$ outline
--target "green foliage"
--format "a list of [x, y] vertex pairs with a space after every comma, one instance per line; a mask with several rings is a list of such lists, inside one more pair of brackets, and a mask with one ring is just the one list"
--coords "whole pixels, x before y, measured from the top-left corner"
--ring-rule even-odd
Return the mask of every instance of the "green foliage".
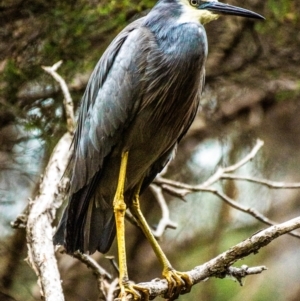
[[280, 32], [280, 27], [283, 26], [285, 27], [299, 25], [299, 14], [296, 12], [299, 11], [299, 5], [296, 1], [280, 0], [268, 0], [266, 7], [266, 14], [265, 12], [266, 22], [257, 22], [254, 27], [261, 33], [268, 33], [276, 31]]
[[268, 0], [268, 4], [267, 6], [269, 9], [269, 11], [272, 15], [273, 19], [282, 23], [286, 20], [297, 20], [298, 18], [295, 8], [295, 3], [292, 2], [294, 1], [282, 0]]
[[10, 58], [7, 62], [1, 77], [1, 81], [5, 82], [6, 83], [1, 91], [1, 94], [7, 96], [5, 97], [10, 99], [13, 103], [16, 97], [15, 93], [19, 86], [26, 78], [26, 77], [22, 70], [17, 66], [15, 61], [11, 59]]
[[[25, 89], [29, 86], [53, 86], [53, 79], [41, 69], [42, 65], [50, 66], [60, 60], [64, 62], [59, 72], [67, 82], [71, 82], [75, 74], [91, 70], [113, 36], [125, 26], [132, 16], [153, 5], [155, 1], [149, 1], [145, 4], [139, 2], [133, 3], [128, 0], [120, 1], [101, 1], [101, 2], [81, 0], [75, 1], [39, 1], [33, 0], [27, 3], [26, 8], [18, 7], [20, 18], [4, 25], [3, 32], [7, 33], [6, 40], [7, 46], [0, 46], [2, 51], [0, 60], [5, 62], [4, 70], [0, 75], [1, 88], [0, 95], [9, 106], [14, 106], [14, 119], [19, 118], [28, 130], [39, 129], [44, 137], [51, 136], [57, 131], [57, 126], [65, 121], [58, 122], [57, 118], [45, 113], [42, 104], [43, 100], [27, 99], [20, 98], [20, 91]], [[62, 98], [61, 94], [52, 95], [55, 102], [53, 109], [61, 106]], [[31, 113], [39, 106], [39, 114]], [[56, 129], [49, 129], [52, 125]], [[6, 112], [7, 107], [1, 110]], [[80, 95], [83, 91], [78, 91]]]

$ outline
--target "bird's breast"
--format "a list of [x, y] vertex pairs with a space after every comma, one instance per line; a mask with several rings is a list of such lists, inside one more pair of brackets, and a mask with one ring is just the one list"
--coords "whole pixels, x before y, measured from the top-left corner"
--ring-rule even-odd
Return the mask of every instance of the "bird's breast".
[[160, 32], [156, 35], [157, 44], [148, 52], [147, 62], [143, 76], [144, 88], [142, 92], [142, 98], [140, 115], [144, 110], [152, 112], [150, 115], [146, 113], [148, 119], [144, 122], [164, 124], [168, 123], [175, 131], [179, 132], [181, 127], [186, 123], [186, 119], [190, 116], [191, 112], [197, 104], [202, 88], [202, 80], [204, 73], [204, 66], [207, 54], [207, 43], [205, 31], [203, 27], [195, 23], [188, 23], [177, 26], [168, 29], [167, 34], [162, 36]]

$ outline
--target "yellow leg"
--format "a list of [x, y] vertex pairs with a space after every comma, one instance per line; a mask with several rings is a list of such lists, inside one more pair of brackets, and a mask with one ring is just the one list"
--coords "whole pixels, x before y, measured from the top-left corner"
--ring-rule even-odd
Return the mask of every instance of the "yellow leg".
[[125, 296], [124, 283], [128, 282], [128, 276], [126, 259], [125, 240], [125, 228], [124, 221], [126, 206], [124, 199], [124, 190], [126, 175], [127, 164], [128, 158], [128, 152], [122, 153], [121, 162], [119, 176], [117, 188], [113, 204], [116, 224], [117, 236], [118, 253], [119, 263], [119, 277], [121, 292], [121, 296]]
[[140, 206], [139, 197], [139, 193], [142, 181], [140, 185], [137, 189], [130, 207], [130, 210], [137, 220], [146, 237], [150, 243], [158, 259], [163, 267], [162, 275], [168, 282], [169, 286], [168, 291], [165, 296], [170, 300], [174, 300], [178, 297], [180, 293], [187, 293], [191, 290], [192, 282], [190, 278], [187, 274], [180, 272], [176, 271], [172, 266], [155, 238], [146, 220], [141, 211]]
[[[118, 183], [113, 203], [116, 224], [117, 236], [118, 251], [119, 263], [119, 277], [120, 293], [119, 297], [122, 301], [126, 301], [126, 295], [131, 294], [134, 300], [141, 300], [141, 293], [143, 294], [144, 293], [143, 289], [138, 288], [136, 290], [134, 285], [130, 284], [128, 275], [126, 259], [125, 236], [125, 225], [124, 221], [125, 217], [126, 206], [124, 198], [124, 189], [126, 176], [126, 172], [128, 159], [128, 152], [122, 153], [119, 175]], [[142, 300], [148, 300], [147, 296]], [[142, 293], [137, 292], [139, 291]]]

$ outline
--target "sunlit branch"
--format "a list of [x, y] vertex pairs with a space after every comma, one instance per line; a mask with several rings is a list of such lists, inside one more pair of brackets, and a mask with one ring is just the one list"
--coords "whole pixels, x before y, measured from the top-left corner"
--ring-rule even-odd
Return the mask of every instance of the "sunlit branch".
[[59, 141], [53, 151], [41, 180], [37, 197], [29, 202], [28, 209], [28, 217], [26, 229], [28, 252], [28, 262], [37, 275], [42, 297], [48, 301], [64, 301], [64, 296], [62, 290], [60, 277], [55, 256], [55, 252], [52, 238], [53, 234], [52, 223], [56, 213], [56, 209], [60, 206], [65, 195], [65, 190], [67, 179], [61, 180], [67, 166], [71, 152], [70, 149], [74, 127], [74, 122], [73, 103], [66, 84], [64, 80], [56, 73], [57, 68], [61, 65], [61, 61], [50, 67], [42, 67], [49, 73], [59, 82], [63, 91], [65, 99], [64, 103], [66, 111], [68, 127], [68, 132]]
[[38, 196], [34, 200], [29, 203], [28, 211], [29, 211], [26, 230], [27, 237], [28, 257], [28, 262], [37, 275], [39, 280], [38, 282], [40, 286], [42, 296], [48, 301], [64, 301], [64, 296], [62, 290], [59, 272], [57, 266], [52, 238], [53, 232], [52, 223], [55, 215], [56, 209], [61, 203], [64, 192], [63, 183], [61, 179], [69, 159], [69, 151], [72, 138], [70, 134], [66, 133], [60, 140], [53, 151], [47, 166], [39, 188]]
[[113, 301], [115, 300], [114, 296], [115, 292], [116, 291], [119, 284], [119, 279], [117, 278], [115, 278], [111, 283], [108, 289], [107, 295], [106, 297], [106, 301]]

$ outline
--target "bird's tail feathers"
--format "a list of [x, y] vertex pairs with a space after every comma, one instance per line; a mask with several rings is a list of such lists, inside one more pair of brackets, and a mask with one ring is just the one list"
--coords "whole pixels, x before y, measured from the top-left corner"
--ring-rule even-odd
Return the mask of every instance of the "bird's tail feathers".
[[54, 243], [62, 245], [66, 248], [67, 253], [71, 254], [78, 250], [84, 253], [93, 253], [97, 250], [105, 254], [109, 249], [115, 236], [116, 229], [113, 210], [112, 206], [104, 205], [106, 206], [101, 206], [102, 201], [97, 199], [97, 193], [94, 191], [98, 184], [95, 178], [95, 176], [91, 183], [70, 196], [68, 205], [65, 209], [61, 220], [57, 230], [54, 236]]

